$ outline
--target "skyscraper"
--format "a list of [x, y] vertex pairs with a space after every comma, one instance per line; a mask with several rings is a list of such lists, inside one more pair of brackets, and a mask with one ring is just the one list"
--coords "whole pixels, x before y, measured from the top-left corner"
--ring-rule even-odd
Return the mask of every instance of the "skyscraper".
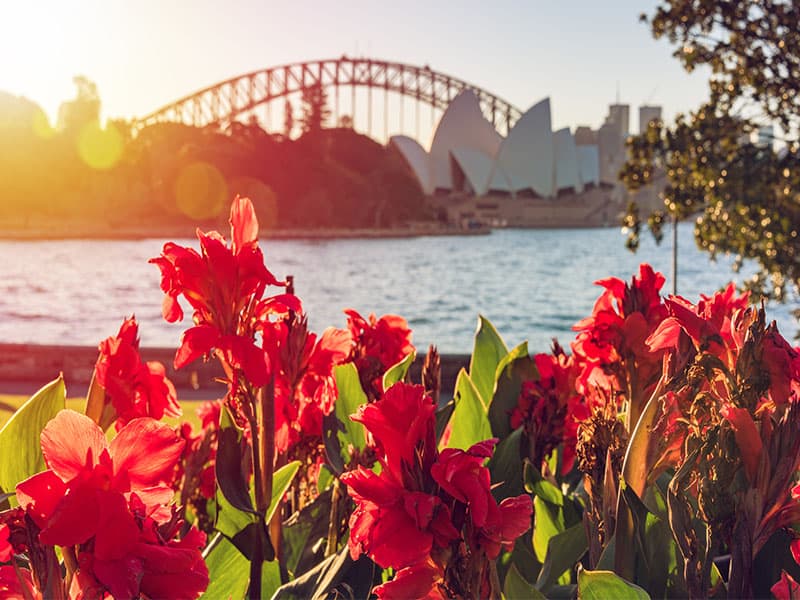
[[629, 115], [630, 107], [626, 104], [613, 104], [609, 106], [609, 113], [605, 122], [607, 124], [613, 124], [617, 130], [621, 138], [627, 138], [629, 131]]
[[639, 107], [639, 133], [641, 134], [645, 132], [649, 123], [654, 120], [660, 120], [662, 116], [662, 107], [658, 106], [643, 105]]

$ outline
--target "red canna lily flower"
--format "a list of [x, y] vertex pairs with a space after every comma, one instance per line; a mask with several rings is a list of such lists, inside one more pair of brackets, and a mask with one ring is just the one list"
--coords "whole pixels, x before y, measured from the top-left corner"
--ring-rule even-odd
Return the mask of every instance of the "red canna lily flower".
[[109, 444], [100, 428], [89, 418], [73, 411], [63, 409], [43, 430], [41, 436], [42, 451], [49, 469], [22, 482], [17, 487], [17, 500], [41, 529], [40, 539], [44, 544], [68, 546], [79, 544], [98, 534], [112, 537], [133, 529], [123, 516], [119, 531], [103, 529], [101, 523], [106, 516], [113, 521], [120, 509], [114, 495], [128, 499], [133, 492], [149, 507], [155, 509], [169, 502], [173, 495], [171, 485], [176, 463], [185, 444], [171, 428], [148, 417], [131, 420]]
[[415, 349], [411, 341], [412, 334], [405, 319], [396, 315], [385, 315], [379, 318], [372, 314], [366, 320], [355, 310], [349, 309], [344, 311], [347, 316], [347, 326], [351, 333], [354, 343], [352, 359], [357, 368], [365, 391], [371, 400], [377, 400], [382, 394], [382, 376], [389, 368], [402, 360]]
[[8, 562], [11, 558], [13, 554], [13, 548], [9, 540], [9, 535], [10, 531], [8, 526], [5, 524], [0, 524], [0, 562]]
[[101, 430], [89, 417], [65, 409], [48, 423], [41, 435], [42, 452], [49, 469], [17, 485], [17, 501], [40, 529], [38, 540], [44, 546], [74, 547], [79, 566], [70, 591], [73, 598], [100, 598], [109, 593], [116, 598], [158, 597], [197, 598], [208, 586], [208, 572], [200, 553], [205, 536], [193, 529], [180, 540], [174, 540], [182, 521], [167, 507], [174, 495], [171, 485], [184, 442], [171, 428], [150, 418], [132, 419], [109, 444]]
[[[530, 526], [532, 503], [527, 494], [505, 500], [499, 506], [491, 493], [490, 473], [484, 463], [492, 455], [497, 439], [490, 439], [473, 445], [469, 450], [447, 449], [439, 453], [436, 447], [434, 428], [435, 417], [433, 403], [424, 393], [423, 387], [401, 383], [394, 384], [378, 402], [363, 406], [351, 418], [362, 423], [375, 439], [378, 458], [383, 468], [379, 475], [361, 466], [341, 476], [357, 506], [350, 518], [349, 549], [354, 559], [364, 552], [380, 566], [398, 569], [395, 578], [374, 591], [382, 598], [437, 598], [446, 595], [486, 595], [492, 584], [486, 580], [487, 562], [495, 560], [503, 547], [509, 548]], [[478, 570], [465, 574], [466, 563]]]
[[577, 323], [573, 328], [579, 333], [572, 345], [575, 362], [581, 366], [581, 372], [576, 382], [576, 389], [589, 399], [593, 398], [598, 387], [607, 392], [599, 397], [617, 397], [619, 401], [627, 399], [634, 404], [638, 418], [639, 405], [643, 404], [660, 376], [661, 353], [646, 345], [647, 339], [667, 315], [665, 305], [661, 302], [660, 291], [665, 280], [662, 274], [655, 272], [650, 265], [643, 263], [640, 267], [638, 276], [634, 276], [629, 284], [613, 277], [595, 282], [605, 288], [595, 305], [591, 316]]
[[431, 475], [444, 491], [457, 500], [467, 505], [473, 525], [478, 528], [483, 527], [487, 520], [490, 504], [494, 503], [490, 490], [491, 484], [489, 471], [484, 467], [483, 462], [492, 455], [497, 438], [476, 443], [466, 451], [449, 448], [444, 450], [439, 456], [438, 461], [431, 468]]
[[0, 600], [21, 600], [25, 599], [42, 600], [42, 595], [36, 587], [31, 573], [28, 569], [18, 568], [12, 565], [0, 566]]
[[[415, 471], [414, 466], [420, 467], [417, 471], [428, 472], [435, 457], [434, 405], [431, 399], [425, 395], [423, 386], [397, 383], [387, 390], [383, 398], [373, 404], [362, 405], [357, 414], [352, 416], [352, 420], [362, 423], [370, 432], [382, 451], [380, 460], [394, 479], [409, 489], [418, 490], [423, 489], [424, 483], [412, 480], [409, 474]], [[415, 462], [418, 457], [421, 462], [418, 466]]]
[[257, 244], [258, 223], [250, 199], [237, 197], [232, 204], [230, 217], [232, 242], [230, 248], [226, 246], [224, 238], [216, 232], [204, 233], [198, 230], [201, 252], [171, 243], [165, 244], [161, 256], [149, 260], [161, 270], [161, 288], [166, 293], [162, 313], [167, 321], [174, 322], [183, 318], [183, 312], [177, 298], [182, 295], [194, 309], [193, 317], [196, 325], [185, 332], [175, 358], [175, 368], [180, 368], [215, 349], [221, 353], [226, 364], [243, 372], [250, 382], [257, 386], [266, 385], [269, 369], [264, 351], [255, 345], [255, 336], [262, 310], [272, 310], [271, 305], [261, 302], [266, 286], [285, 286], [285, 282], [279, 282], [264, 266], [263, 255]]
[[363, 552], [381, 566], [401, 569], [424, 560], [430, 553], [434, 545], [445, 547], [460, 535], [451, 523], [449, 510], [438, 497], [420, 492], [409, 492], [390, 477], [376, 475], [371, 471], [359, 466], [358, 470], [343, 474], [341, 479], [350, 489], [351, 495], [356, 503], [356, 508], [350, 518], [350, 533], [349, 544], [351, 555], [355, 560]]
[[502, 547], [510, 548], [518, 537], [531, 527], [532, 503], [530, 496], [524, 495], [504, 499], [499, 506], [490, 491], [491, 485], [489, 472], [483, 463], [492, 455], [497, 439], [491, 439], [476, 444], [466, 451], [458, 449], [445, 449], [431, 469], [431, 474], [443, 491], [467, 506], [469, 516], [475, 532], [475, 543], [481, 546], [490, 560], [497, 558]]
[[372, 590], [380, 600], [407, 600], [411, 599], [430, 600], [444, 600], [449, 597], [444, 591], [442, 586], [444, 573], [443, 569], [434, 562], [429, 559], [400, 570], [396, 573], [394, 579], [376, 587]]
[[782, 570], [780, 580], [772, 586], [770, 590], [777, 600], [796, 600], [800, 599], [800, 585], [787, 572]]
[[315, 333], [308, 332], [305, 318], [299, 311], [291, 321], [283, 320], [271, 324], [264, 329], [264, 346], [274, 370], [275, 380], [275, 435], [276, 451], [286, 453], [302, 439], [322, 439], [322, 419], [333, 410], [337, 394], [333, 367], [346, 361], [352, 348], [352, 340], [348, 331], [331, 328], [326, 329], [318, 339]]
[[542, 461], [546, 459], [556, 447], [563, 444], [562, 465], [562, 473], [567, 473], [572, 469], [574, 462], [578, 423], [589, 416], [589, 410], [585, 403], [585, 399], [576, 392], [576, 380], [581, 371], [581, 366], [574, 360], [574, 356], [567, 356], [557, 343], [552, 354], [538, 354], [534, 357], [539, 379], [523, 382], [517, 405], [512, 411], [510, 417], [510, 424], [513, 429], [522, 426], [528, 439], [529, 455], [531, 462], [539, 468]]
[[167, 377], [164, 366], [157, 362], [143, 362], [139, 354], [138, 325], [134, 317], [124, 320], [117, 335], [106, 339], [98, 345], [100, 353], [95, 366], [94, 376], [97, 383], [105, 392], [105, 403], [107, 407], [100, 418], [101, 424], [105, 429], [116, 416], [118, 428], [134, 418], [148, 416], [158, 420], [165, 416], [179, 417], [182, 413], [178, 403], [174, 386]]
[[735, 346], [733, 321], [737, 313], [747, 307], [749, 294], [745, 293], [737, 296], [735, 286], [731, 283], [726, 289], [709, 297], [702, 294], [697, 305], [679, 296], [675, 296], [665, 301], [669, 315], [650, 336], [645, 342], [652, 352], [666, 349], [679, 349], [681, 332], [687, 335], [698, 349], [709, 352], [730, 364], [730, 358], [726, 352]]

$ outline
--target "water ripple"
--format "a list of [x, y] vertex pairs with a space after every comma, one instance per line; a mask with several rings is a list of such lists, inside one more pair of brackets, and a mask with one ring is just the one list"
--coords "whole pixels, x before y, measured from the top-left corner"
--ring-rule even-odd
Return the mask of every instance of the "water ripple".
[[[592, 230], [500, 230], [489, 236], [395, 239], [302, 241], [268, 240], [262, 243], [269, 269], [278, 277], [292, 274], [314, 330], [345, 325], [344, 308], [354, 308], [363, 314], [397, 313], [405, 317], [414, 330], [414, 341], [421, 349], [434, 342], [442, 352], [469, 353], [479, 312], [492, 320], [510, 347], [528, 338], [532, 351], [546, 351], [554, 335], [566, 346], [574, 336], [571, 326], [590, 312], [601, 290], [591, 283], [608, 275], [629, 279], [644, 260], [669, 276], [671, 261], [670, 246], [656, 247], [648, 236], [636, 256], [626, 251], [617, 229]], [[174, 346], [191, 320], [171, 325], [162, 320], [158, 270], [146, 260], [159, 254], [164, 240], [78, 241], [0, 242], [0, 341], [80, 344], [91, 345], [116, 332], [123, 317], [135, 313], [140, 322], [143, 346]], [[739, 282], [753, 274], [752, 266], [735, 275], [729, 270], [732, 259], [723, 257], [714, 265], [694, 247], [691, 223], [680, 227], [680, 293], [695, 301], [700, 293], [711, 293], [735, 277]], [[787, 337], [793, 336], [797, 327], [789, 312], [799, 304], [794, 299], [791, 304], [768, 307], [768, 318], [774, 318]], [[194, 240], [177, 240], [183, 244], [197, 246]]]

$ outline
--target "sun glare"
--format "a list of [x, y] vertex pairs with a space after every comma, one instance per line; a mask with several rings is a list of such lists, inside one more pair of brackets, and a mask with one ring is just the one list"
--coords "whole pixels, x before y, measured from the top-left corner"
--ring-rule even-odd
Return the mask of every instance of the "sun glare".
[[3, 58], [0, 70], [0, 90], [26, 97], [40, 105], [46, 113], [51, 124], [55, 122], [59, 104], [74, 94], [72, 82], [74, 60], [80, 48], [81, 32], [80, 24], [85, 22], [85, 7], [73, 6], [69, 3], [43, 2], [0, 2], [0, 54]]

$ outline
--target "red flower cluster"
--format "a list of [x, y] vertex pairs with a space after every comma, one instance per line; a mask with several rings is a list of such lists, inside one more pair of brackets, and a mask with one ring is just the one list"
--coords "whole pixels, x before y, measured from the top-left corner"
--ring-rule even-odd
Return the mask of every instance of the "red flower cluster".
[[184, 445], [172, 429], [150, 418], [135, 418], [122, 428], [110, 445], [99, 427], [89, 417], [64, 409], [46, 426], [41, 435], [42, 451], [49, 469], [24, 481], [17, 486], [17, 500], [40, 529], [38, 542], [45, 546], [61, 546], [66, 554], [74, 557], [77, 569], [70, 594], [87, 598], [102, 597], [106, 591], [116, 598], [155, 597], [196, 598], [208, 587], [208, 572], [200, 552], [205, 540], [204, 535], [194, 529], [181, 540], [174, 540], [179, 523], [168, 506], [173, 497], [172, 482], [175, 464]]
[[347, 316], [347, 326], [352, 336], [354, 344], [351, 357], [359, 373], [361, 382], [367, 396], [374, 401], [382, 396], [382, 376], [391, 367], [402, 360], [415, 349], [411, 341], [412, 334], [405, 319], [396, 315], [385, 315], [379, 318], [374, 314], [370, 314], [368, 320], [352, 309], [344, 311]]
[[108, 338], [99, 344], [100, 353], [95, 366], [94, 376], [97, 383], [104, 391], [105, 397], [102, 415], [97, 415], [99, 424], [105, 429], [116, 419], [118, 428], [137, 417], [150, 417], [160, 420], [163, 416], [178, 417], [182, 414], [177, 400], [175, 389], [170, 380], [166, 378], [164, 366], [158, 362], [142, 362], [139, 351], [138, 324], [133, 316], [123, 322], [117, 335]]
[[[665, 301], [669, 315], [645, 342], [653, 352], [669, 352], [668, 390], [660, 399], [658, 419], [654, 426], [654, 475], [669, 467], [705, 481], [684, 503], [685, 507], [700, 506], [707, 521], [724, 521], [730, 529], [719, 537], [732, 536], [737, 551], [733, 553], [730, 585], [734, 595], [748, 595], [753, 558], [775, 532], [800, 521], [800, 506], [793, 477], [800, 465], [800, 440], [796, 437], [800, 421], [800, 354], [781, 337], [774, 322], [766, 326], [763, 309], [747, 308], [747, 295], [737, 296], [733, 285], [709, 297], [703, 296], [696, 305], [678, 296]], [[715, 511], [724, 506], [736, 506], [733, 514], [718, 515]], [[784, 578], [776, 587], [785, 593], [791, 581]], [[684, 558], [689, 565], [697, 558], [688, 553]], [[800, 548], [800, 541], [794, 542], [793, 552]], [[743, 472], [744, 477], [733, 479], [736, 472]]]
[[285, 454], [303, 439], [310, 440], [315, 444], [322, 441], [322, 419], [332, 411], [337, 397], [337, 392], [333, 371], [334, 366], [346, 362], [352, 348], [352, 339], [348, 331], [331, 328], [326, 329], [320, 337], [308, 331], [305, 317], [295, 313], [293, 318], [280, 320], [264, 328], [264, 345], [274, 369], [275, 381], [275, 445], [277, 452]]
[[513, 410], [510, 417], [510, 423], [512, 430], [522, 426], [528, 439], [529, 459], [538, 469], [556, 447], [563, 444], [562, 463], [561, 467], [562, 473], [570, 472], [574, 463], [578, 424], [589, 416], [589, 411], [584, 402], [584, 398], [575, 391], [576, 378], [580, 372], [580, 367], [575, 362], [573, 356], [567, 356], [561, 347], [556, 345], [552, 354], [538, 354], [533, 357], [538, 373], [538, 379], [523, 382], [517, 406]]
[[278, 281], [265, 267], [262, 253], [257, 243], [258, 225], [254, 209], [249, 199], [237, 197], [232, 204], [230, 217], [232, 244], [227, 248], [224, 238], [216, 232], [204, 233], [198, 230], [201, 252], [171, 243], [165, 244], [161, 256], [150, 260], [161, 269], [161, 287], [165, 294], [162, 313], [166, 321], [173, 322], [183, 318], [183, 311], [177, 299], [182, 295], [194, 309], [193, 319], [196, 325], [185, 332], [175, 358], [175, 368], [179, 368], [216, 349], [225, 358], [224, 363], [234, 369], [241, 370], [253, 385], [262, 386], [267, 383], [269, 371], [266, 355], [255, 343], [255, 335], [262, 323], [275, 313], [285, 314], [290, 310], [300, 311], [300, 307], [296, 297], [288, 294], [262, 299], [266, 286], [285, 286], [285, 282]]
[[595, 282], [605, 289], [596, 302], [591, 316], [579, 322], [572, 328], [579, 332], [572, 346], [576, 359], [584, 366], [578, 380], [578, 391], [591, 399], [596, 388], [633, 397], [635, 401], [647, 394], [660, 375], [661, 355], [653, 352], [644, 342], [667, 315], [667, 310], [660, 298], [660, 290], [665, 280], [662, 274], [655, 272], [649, 264], [641, 264], [638, 277], [633, 277], [630, 284], [616, 278], [609, 278]]
[[[384, 568], [391, 567], [397, 570], [396, 578], [374, 590], [380, 598], [439, 597], [485, 593], [488, 574], [479, 564], [498, 558], [501, 547], [508, 547], [529, 528], [532, 509], [531, 499], [527, 495], [505, 499], [498, 505], [491, 493], [490, 475], [483, 462], [492, 455], [496, 440], [486, 440], [466, 450], [448, 449], [440, 453], [436, 449], [434, 406], [421, 387], [398, 383], [388, 390], [383, 398], [375, 403], [363, 406], [353, 420], [361, 422], [372, 435], [378, 447], [377, 455], [383, 468], [379, 475], [362, 467], [341, 476], [357, 504], [350, 520], [350, 551], [354, 558], [364, 553]], [[455, 566], [467, 559], [479, 567], [467, 570], [480, 581], [464, 581], [465, 571]]]

